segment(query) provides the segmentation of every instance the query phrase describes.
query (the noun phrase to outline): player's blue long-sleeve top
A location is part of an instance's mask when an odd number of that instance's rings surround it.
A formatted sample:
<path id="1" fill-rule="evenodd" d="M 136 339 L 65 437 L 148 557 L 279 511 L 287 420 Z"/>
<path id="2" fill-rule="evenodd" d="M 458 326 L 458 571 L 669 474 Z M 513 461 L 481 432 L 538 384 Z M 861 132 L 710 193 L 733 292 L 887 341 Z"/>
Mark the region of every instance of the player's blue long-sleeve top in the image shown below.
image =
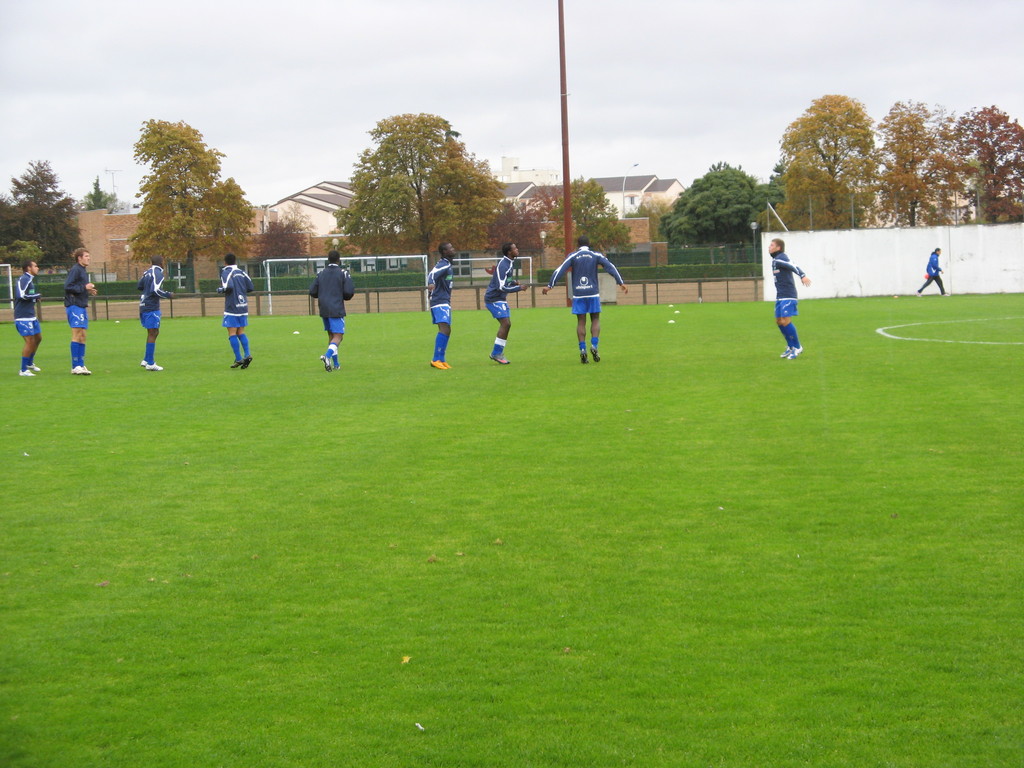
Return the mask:
<path id="1" fill-rule="evenodd" d="M 772 270 L 774 277 L 777 299 L 797 299 L 796 277 L 804 278 L 805 274 L 801 268 L 792 263 L 783 251 L 775 254 L 772 260 Z"/>
<path id="2" fill-rule="evenodd" d="M 64 303 L 65 307 L 76 306 L 84 308 L 88 306 L 88 293 L 86 287 L 89 281 L 87 272 L 84 266 L 76 262 L 68 272 L 66 278 L 64 286 Z"/>
<path id="3" fill-rule="evenodd" d="M 160 298 L 169 298 L 173 295 L 161 288 L 165 277 L 164 270 L 155 264 L 145 271 L 139 281 L 137 287 L 140 293 L 140 312 L 148 312 L 160 310 Z"/>
<path id="4" fill-rule="evenodd" d="M 584 246 L 569 255 L 554 272 L 547 287 L 552 288 L 567 270 L 572 269 L 572 299 L 599 297 L 598 266 L 603 267 L 615 280 L 618 285 L 623 285 L 624 281 L 617 269 L 603 254 L 593 251 Z"/>
<path id="5" fill-rule="evenodd" d="M 338 318 L 346 316 L 345 302 L 353 297 L 355 292 L 354 285 L 349 272 L 337 264 L 328 264 L 317 276 L 309 290 L 309 295 L 318 299 L 320 317 L 329 318 Z"/>
<path id="6" fill-rule="evenodd" d="M 41 295 L 35 290 L 34 281 L 34 276 L 26 272 L 18 280 L 16 285 L 14 307 L 14 318 L 22 320 L 36 320 L 35 306 Z"/>
<path id="7" fill-rule="evenodd" d="M 522 291 L 522 285 L 512 284 L 514 260 L 503 254 L 494 270 L 484 298 L 485 302 L 490 303 L 505 301 L 508 293 Z"/>
<path id="8" fill-rule="evenodd" d="M 939 266 L 939 256 L 937 252 L 931 252 L 926 270 L 928 276 L 933 278 L 938 276 L 942 271 Z"/>
<path id="9" fill-rule="evenodd" d="M 248 316 L 247 294 L 255 290 L 255 286 L 249 276 L 236 265 L 228 265 L 222 270 L 220 278 L 221 282 L 220 291 L 225 294 L 225 305 L 224 314 L 235 316 Z"/>
<path id="10" fill-rule="evenodd" d="M 429 302 L 430 307 L 450 304 L 453 275 L 452 265 L 450 261 L 442 257 L 438 261 L 428 275 L 425 284 L 434 286 L 430 293 Z"/>

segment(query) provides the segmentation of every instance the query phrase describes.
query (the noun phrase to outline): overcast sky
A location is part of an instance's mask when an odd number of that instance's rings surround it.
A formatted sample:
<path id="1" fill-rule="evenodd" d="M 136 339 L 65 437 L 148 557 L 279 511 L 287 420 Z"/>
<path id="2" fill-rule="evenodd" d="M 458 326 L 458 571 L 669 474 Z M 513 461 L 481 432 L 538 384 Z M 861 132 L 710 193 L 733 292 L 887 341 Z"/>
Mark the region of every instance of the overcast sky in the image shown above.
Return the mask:
<path id="1" fill-rule="evenodd" d="M 436 113 L 451 122 L 471 152 L 497 170 L 503 156 L 519 158 L 521 168 L 561 168 L 557 0 L 308 0 L 265 2 L 110 0 L 6 0 L 0 9 L 0 192 L 34 160 L 49 160 L 66 193 L 81 199 L 98 175 L 103 189 L 131 201 L 146 170 L 133 162 L 133 146 L 146 119 L 186 121 L 224 156 L 222 177 L 234 177 L 253 204 L 269 204 L 323 180 L 347 180 L 378 119 L 402 113 Z M 960 114 L 992 104 L 1024 121 L 1024 3 L 1019 0 L 870 0 L 857 4 L 803 0 L 686 2 L 677 0 L 565 0 L 571 177 L 652 174 L 689 184 L 721 160 L 766 180 L 778 158 L 781 134 L 817 97 L 832 93 L 860 99 L 877 122 L 898 101 L 918 101 Z"/>

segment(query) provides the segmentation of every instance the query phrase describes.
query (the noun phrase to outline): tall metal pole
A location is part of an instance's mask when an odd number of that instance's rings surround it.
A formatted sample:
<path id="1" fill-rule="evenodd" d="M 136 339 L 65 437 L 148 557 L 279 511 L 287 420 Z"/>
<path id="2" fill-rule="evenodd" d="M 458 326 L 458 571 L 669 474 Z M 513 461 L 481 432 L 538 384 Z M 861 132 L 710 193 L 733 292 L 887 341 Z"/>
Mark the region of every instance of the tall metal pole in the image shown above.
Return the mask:
<path id="1" fill-rule="evenodd" d="M 558 0 L 559 49 L 561 109 L 562 153 L 563 203 L 564 252 L 566 256 L 574 250 L 572 246 L 573 238 L 571 199 L 571 181 L 569 159 L 569 152 L 566 67 L 564 9 L 563 0 Z"/>

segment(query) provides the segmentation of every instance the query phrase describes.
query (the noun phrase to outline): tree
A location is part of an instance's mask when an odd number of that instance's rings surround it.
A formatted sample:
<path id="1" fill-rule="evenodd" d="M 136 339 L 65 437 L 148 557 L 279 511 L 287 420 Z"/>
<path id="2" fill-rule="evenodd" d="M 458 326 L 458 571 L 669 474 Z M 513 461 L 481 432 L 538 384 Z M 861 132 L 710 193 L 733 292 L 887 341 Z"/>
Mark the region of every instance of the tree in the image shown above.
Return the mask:
<path id="1" fill-rule="evenodd" d="M 4 234 L 3 244 L 8 244 L 16 240 L 34 242 L 42 249 L 43 255 L 39 263 L 41 267 L 66 263 L 71 252 L 82 244 L 76 221 L 76 202 L 59 187 L 59 180 L 47 161 L 31 162 L 27 171 L 18 179 L 12 179 L 12 197 L 0 213 L 0 227 Z"/>
<path id="2" fill-rule="evenodd" d="M 143 259 L 155 255 L 191 261 L 204 252 L 220 253 L 244 249 L 252 218 L 252 209 L 234 178 L 220 181 L 220 159 L 223 154 L 206 146 L 200 133 L 185 123 L 150 120 L 143 124 L 140 138 L 134 148 L 136 162 L 150 166 L 150 173 L 143 178 L 139 195 L 143 200 L 137 233 L 131 238 L 134 258 Z"/>
<path id="3" fill-rule="evenodd" d="M 278 221 L 271 222 L 264 233 L 257 238 L 255 249 L 255 257 L 261 261 L 274 258 L 302 257 L 308 254 L 308 234 L 314 227 L 308 216 L 301 214 L 298 204 L 292 203 L 286 210 L 284 216 Z"/>
<path id="4" fill-rule="evenodd" d="M 609 202 L 601 185 L 596 181 L 579 178 L 571 181 L 570 190 L 574 234 L 588 236 L 592 247 L 597 251 L 614 252 L 629 249 L 631 244 L 628 227 L 620 221 L 618 209 Z M 542 188 L 537 197 L 541 212 L 549 208 L 547 218 L 555 223 L 547 240 L 547 245 L 560 250 L 565 250 L 565 240 L 563 218 L 563 200 L 561 196 L 561 187 Z"/>
<path id="5" fill-rule="evenodd" d="M 43 250 L 34 242 L 29 242 L 20 240 L 16 240 L 8 244 L 0 247 L 0 262 L 8 263 L 16 267 L 18 267 L 25 262 L 30 260 L 40 264 L 43 257 Z"/>
<path id="6" fill-rule="evenodd" d="M 873 209 L 877 163 L 874 147 L 873 123 L 860 101 L 842 95 L 826 95 L 814 101 L 805 113 L 787 128 L 781 141 L 782 159 L 787 168 L 785 179 L 786 201 L 780 206 L 780 213 L 791 228 L 834 229 L 856 226 L 858 219 L 863 220 Z"/>
<path id="7" fill-rule="evenodd" d="M 488 228 L 488 247 L 497 251 L 504 242 L 515 242 L 523 253 L 543 251 L 544 243 L 540 235 L 545 219 L 538 206 L 510 201 L 505 201 L 500 204 L 498 215 Z"/>
<path id="8" fill-rule="evenodd" d="M 93 188 L 81 201 L 81 209 L 85 211 L 104 209 L 109 210 L 115 210 L 120 204 L 120 202 L 114 193 L 107 193 L 101 190 L 98 176 L 95 178 Z"/>
<path id="9" fill-rule="evenodd" d="M 431 114 L 405 114 L 381 120 L 369 134 L 375 144 L 362 152 L 352 178 L 354 198 L 350 207 L 336 212 L 340 228 L 368 253 L 429 253 L 440 239 L 451 240 L 460 249 L 482 248 L 487 245 L 487 229 L 499 208 L 502 186 L 491 175 L 487 162 L 475 160 L 446 119 Z"/>
<path id="10" fill-rule="evenodd" d="M 955 139 L 955 119 L 940 108 L 933 110 L 918 102 L 897 102 L 877 127 L 882 141 L 879 153 L 878 201 L 885 218 L 900 226 L 937 225 L 953 223 L 955 194 L 962 192 L 961 173 L 963 165 L 959 160 Z"/>
<path id="11" fill-rule="evenodd" d="M 1012 220 L 1022 215 L 1022 197 L 1024 193 L 1024 129 L 1016 120 L 1012 120 L 996 106 L 970 111 L 957 121 L 957 142 L 961 152 L 973 169 L 969 183 L 973 196 L 978 219 L 990 223 Z"/>
<path id="12" fill-rule="evenodd" d="M 739 168 L 734 168 L 726 163 L 717 163 L 702 177 L 698 179 L 677 198 L 671 212 L 662 219 L 662 227 L 671 245 L 718 243 L 747 241 L 750 236 L 750 223 L 764 206 L 765 194 L 757 179 Z"/>
<path id="13" fill-rule="evenodd" d="M 652 242 L 662 242 L 668 239 L 662 228 L 662 219 L 672 211 L 673 202 L 660 198 L 650 198 L 644 200 L 630 218 L 649 218 L 650 234 Z"/>

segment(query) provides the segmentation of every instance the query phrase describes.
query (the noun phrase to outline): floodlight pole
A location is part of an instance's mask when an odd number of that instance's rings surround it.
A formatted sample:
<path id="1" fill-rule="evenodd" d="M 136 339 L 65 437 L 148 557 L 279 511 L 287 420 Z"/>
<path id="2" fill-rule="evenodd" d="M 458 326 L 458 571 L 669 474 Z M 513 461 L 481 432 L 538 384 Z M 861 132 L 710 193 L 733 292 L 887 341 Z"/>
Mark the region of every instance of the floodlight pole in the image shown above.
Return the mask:
<path id="1" fill-rule="evenodd" d="M 571 185 L 569 157 L 566 61 L 565 42 L 564 5 L 563 0 L 558 0 L 559 47 L 562 145 L 563 206 L 564 255 L 572 253 L 573 231 L 571 199 Z M 566 283 L 567 303 L 569 300 L 569 279 Z"/>

